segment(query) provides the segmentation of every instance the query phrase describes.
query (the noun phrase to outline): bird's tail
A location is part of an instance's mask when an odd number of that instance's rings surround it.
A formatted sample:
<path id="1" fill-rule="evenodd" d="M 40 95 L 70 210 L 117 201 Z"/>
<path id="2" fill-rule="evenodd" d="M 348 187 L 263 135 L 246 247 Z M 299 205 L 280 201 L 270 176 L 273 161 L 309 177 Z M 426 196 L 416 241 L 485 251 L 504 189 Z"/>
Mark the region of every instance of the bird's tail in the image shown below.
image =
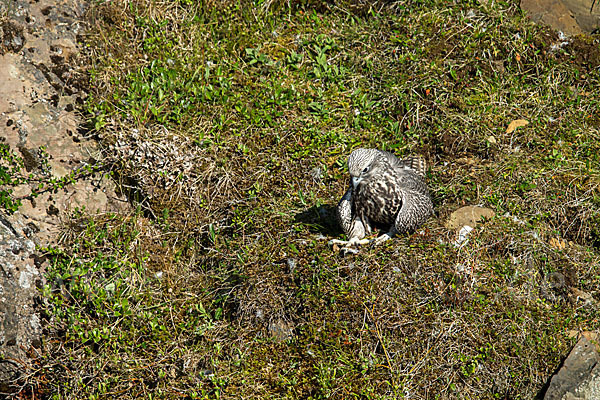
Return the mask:
<path id="1" fill-rule="evenodd" d="M 405 166 L 410 168 L 416 171 L 420 176 L 425 177 L 427 167 L 425 159 L 421 156 L 411 156 L 413 157 L 408 157 L 402 160 L 402 164 Z"/>

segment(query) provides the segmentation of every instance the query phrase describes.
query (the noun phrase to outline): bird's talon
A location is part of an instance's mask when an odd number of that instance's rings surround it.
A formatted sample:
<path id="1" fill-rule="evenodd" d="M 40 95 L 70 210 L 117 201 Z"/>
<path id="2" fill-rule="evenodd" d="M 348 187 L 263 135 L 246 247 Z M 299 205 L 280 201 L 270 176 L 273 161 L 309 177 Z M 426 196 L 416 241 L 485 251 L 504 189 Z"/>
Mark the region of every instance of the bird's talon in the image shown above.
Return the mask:
<path id="1" fill-rule="evenodd" d="M 379 245 L 391 239 L 391 237 L 390 235 L 386 233 L 370 241 L 371 248 Z"/>
<path id="2" fill-rule="evenodd" d="M 371 240 L 365 238 L 361 239 L 355 238 L 353 238 L 348 241 L 339 240 L 337 239 L 333 239 L 328 242 L 328 244 L 332 246 L 335 245 L 340 245 L 348 248 L 353 247 L 357 247 L 361 245 L 370 244 Z"/>
<path id="3" fill-rule="evenodd" d="M 359 253 L 360 251 L 357 249 L 356 249 L 349 247 L 344 247 L 340 250 L 343 256 L 345 256 L 349 254 L 353 254 L 355 255 Z"/>
<path id="4" fill-rule="evenodd" d="M 337 239 L 333 239 L 328 242 L 328 245 L 331 245 L 329 246 L 337 245 L 346 247 L 351 245 L 351 241 L 346 241 Z"/>

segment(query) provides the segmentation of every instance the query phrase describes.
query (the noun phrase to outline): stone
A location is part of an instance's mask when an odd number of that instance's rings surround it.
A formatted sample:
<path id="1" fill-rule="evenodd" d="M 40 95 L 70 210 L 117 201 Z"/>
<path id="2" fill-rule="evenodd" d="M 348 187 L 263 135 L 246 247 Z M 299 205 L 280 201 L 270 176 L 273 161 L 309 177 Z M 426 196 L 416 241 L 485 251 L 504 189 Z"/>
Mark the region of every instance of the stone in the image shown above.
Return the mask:
<path id="1" fill-rule="evenodd" d="M 592 0 L 562 0 L 567 9 L 571 12 L 581 30 L 587 33 L 592 33 L 598 31 L 600 28 L 600 5 L 597 0 L 595 2 Z"/>
<path id="2" fill-rule="evenodd" d="M 584 331 L 580 333 L 587 339 L 595 345 L 596 351 L 600 352 L 600 333 L 592 331 Z"/>
<path id="3" fill-rule="evenodd" d="M 39 346 L 42 331 L 39 316 L 34 307 L 34 301 L 39 295 L 41 276 L 36 266 L 32 255 L 35 250 L 35 245 L 25 234 L 23 227 L 0 215 L 0 393 L 9 391 L 23 371 L 23 367 L 26 363 L 26 355 L 23 349 Z"/>
<path id="4" fill-rule="evenodd" d="M 600 5 L 596 2 L 589 0 L 521 0 L 521 9 L 527 13 L 534 22 L 546 24 L 556 31 L 560 31 L 569 36 L 585 33 L 592 33 L 600 29 Z"/>
<path id="5" fill-rule="evenodd" d="M 552 378 L 544 396 L 544 400 L 595 400 L 600 399 L 600 355 L 597 351 L 592 343 L 583 334 L 574 347 L 558 372 Z"/>
<path id="6" fill-rule="evenodd" d="M 22 173 L 42 180 L 50 174 L 54 177 L 63 177 L 73 173 L 87 164 L 99 151 L 95 141 L 77 136 L 82 122 L 74 104 L 83 104 L 86 96 L 78 82 L 77 61 L 78 50 L 77 37 L 85 27 L 82 19 L 86 2 L 79 0 L 0 0 L 0 132 L 0 137 L 13 153 L 24 159 L 25 167 Z M 28 356 L 43 344 L 41 320 L 36 304 L 41 304 L 40 289 L 44 283 L 42 272 L 46 265 L 35 246 L 44 247 L 55 243 L 61 225 L 70 211 L 83 206 L 90 212 L 125 211 L 129 204 L 116 194 L 114 185 L 110 180 L 84 176 L 56 191 L 46 191 L 34 199 L 27 199 L 35 182 L 14 187 L 13 196 L 21 198 L 23 204 L 16 213 L 10 215 L 0 208 L 0 397 L 5 393 L 18 390 L 20 377 L 31 372 L 29 368 L 34 366 Z"/>
<path id="7" fill-rule="evenodd" d="M 465 226 L 468 226 L 474 228 L 481 219 L 486 218 L 491 218 L 495 216 L 495 212 L 488 208 L 477 206 L 465 206 L 453 212 L 449 217 L 446 223 L 446 227 L 449 229 L 460 229 Z"/>
<path id="8" fill-rule="evenodd" d="M 521 0 L 521 9 L 527 13 L 533 22 L 546 24 L 555 30 L 560 31 L 570 36 L 584 33 L 571 12 L 561 0 Z"/>

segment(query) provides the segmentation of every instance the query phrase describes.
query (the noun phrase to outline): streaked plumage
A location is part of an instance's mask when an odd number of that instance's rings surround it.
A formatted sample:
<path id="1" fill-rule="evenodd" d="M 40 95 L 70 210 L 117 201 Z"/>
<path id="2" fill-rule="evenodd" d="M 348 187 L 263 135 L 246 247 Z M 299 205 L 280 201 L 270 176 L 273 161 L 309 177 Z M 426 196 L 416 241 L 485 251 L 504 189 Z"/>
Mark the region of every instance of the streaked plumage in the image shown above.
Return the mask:
<path id="1" fill-rule="evenodd" d="M 374 224 L 390 230 L 376 239 L 376 243 L 385 241 L 397 233 L 416 230 L 433 212 L 433 205 L 424 179 L 426 168 L 425 161 L 419 157 L 413 157 L 401 160 L 391 153 L 374 149 L 361 149 L 352 152 L 348 160 L 348 166 L 350 174 L 350 182 L 349 187 L 337 206 L 337 216 L 339 222 L 349 239 L 347 244 L 351 245 L 365 242 L 360 240 L 370 234 Z"/>

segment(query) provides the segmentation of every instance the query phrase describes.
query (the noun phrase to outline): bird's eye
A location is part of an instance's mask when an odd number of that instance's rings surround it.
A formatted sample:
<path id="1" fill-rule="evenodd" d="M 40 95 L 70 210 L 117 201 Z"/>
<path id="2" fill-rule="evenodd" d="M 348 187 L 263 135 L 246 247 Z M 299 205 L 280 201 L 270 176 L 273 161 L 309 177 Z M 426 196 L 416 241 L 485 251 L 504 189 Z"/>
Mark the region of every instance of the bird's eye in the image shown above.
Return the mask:
<path id="1" fill-rule="evenodd" d="M 363 169 L 362 173 L 367 173 L 369 171 L 369 167 L 367 167 Z"/>

